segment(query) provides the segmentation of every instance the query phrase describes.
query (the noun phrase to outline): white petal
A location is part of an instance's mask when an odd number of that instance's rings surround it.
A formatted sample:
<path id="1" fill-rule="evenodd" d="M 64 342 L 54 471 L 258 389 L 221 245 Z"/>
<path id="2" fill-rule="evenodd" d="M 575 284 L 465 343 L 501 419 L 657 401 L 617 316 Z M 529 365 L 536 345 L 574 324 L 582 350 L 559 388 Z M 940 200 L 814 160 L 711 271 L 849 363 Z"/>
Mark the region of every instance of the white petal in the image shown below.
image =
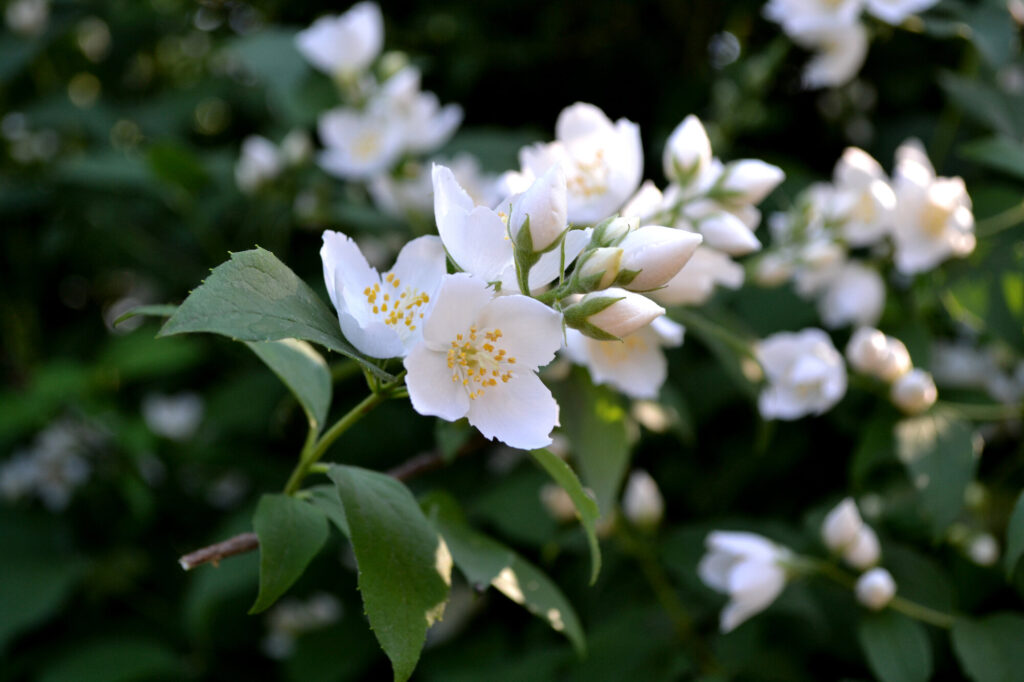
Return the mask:
<path id="1" fill-rule="evenodd" d="M 410 241 L 401 250 L 391 271 L 399 279 L 403 285 L 425 293 L 434 299 L 442 278 L 446 273 L 446 257 L 442 241 L 439 237 L 427 235 Z"/>
<path id="2" fill-rule="evenodd" d="M 407 371 L 406 384 L 413 407 L 419 414 L 439 417 L 449 421 L 453 421 L 465 416 L 469 408 L 470 399 L 461 382 L 452 381 L 452 372 L 447 366 L 447 357 L 444 353 L 431 350 L 424 344 L 419 344 L 413 348 L 403 362 Z"/>
<path id="3" fill-rule="evenodd" d="M 484 307 L 477 318 L 476 324 L 481 330 L 501 328 L 502 332 L 502 347 L 507 349 L 509 355 L 516 358 L 517 363 L 533 369 L 544 366 L 550 362 L 562 344 L 561 316 L 554 310 L 534 299 L 519 295 L 497 297 Z"/>
<path id="4" fill-rule="evenodd" d="M 667 376 L 667 361 L 656 333 L 648 326 L 625 337 L 620 341 L 601 341 L 588 338 L 589 360 L 587 364 L 595 384 L 609 384 L 630 398 L 639 399 L 656 398 Z"/>
<path id="5" fill-rule="evenodd" d="M 458 333 L 463 333 L 474 324 L 480 312 L 493 297 L 494 292 L 487 287 L 486 282 L 465 273 L 444 276 L 433 310 L 423 325 L 423 339 L 433 349 L 447 351 L 449 345 Z"/>
<path id="6" fill-rule="evenodd" d="M 720 592 L 727 593 L 729 589 L 729 574 L 736 561 L 730 554 L 712 552 L 704 555 L 697 566 L 698 577 L 710 588 Z"/>
<path id="7" fill-rule="evenodd" d="M 785 585 L 785 573 L 779 566 L 751 561 L 747 561 L 735 566 L 729 575 L 730 589 L 733 598 L 722 613 L 720 624 L 723 632 L 729 632 L 753 616 L 765 609 L 778 597 Z"/>
<path id="8" fill-rule="evenodd" d="M 712 531 L 706 538 L 705 543 L 709 551 L 727 553 L 737 557 L 756 558 L 765 561 L 773 560 L 779 555 L 780 549 L 775 543 L 763 536 L 754 533 L 739 531 Z"/>
<path id="9" fill-rule="evenodd" d="M 376 271 L 372 269 L 354 241 L 343 233 L 327 230 L 322 235 L 323 244 L 320 253 L 322 260 L 325 285 L 330 299 L 335 308 L 339 310 L 339 301 L 341 301 L 341 291 L 346 284 L 360 290 L 379 281 Z M 335 278 L 340 275 L 340 279 Z"/>
<path id="10" fill-rule="evenodd" d="M 512 447 L 529 450 L 544 447 L 551 444 L 551 431 L 558 425 L 559 407 L 548 389 L 534 373 L 524 370 L 507 382 L 487 389 L 481 396 L 470 402 L 467 418 L 486 437 L 499 440 Z"/>

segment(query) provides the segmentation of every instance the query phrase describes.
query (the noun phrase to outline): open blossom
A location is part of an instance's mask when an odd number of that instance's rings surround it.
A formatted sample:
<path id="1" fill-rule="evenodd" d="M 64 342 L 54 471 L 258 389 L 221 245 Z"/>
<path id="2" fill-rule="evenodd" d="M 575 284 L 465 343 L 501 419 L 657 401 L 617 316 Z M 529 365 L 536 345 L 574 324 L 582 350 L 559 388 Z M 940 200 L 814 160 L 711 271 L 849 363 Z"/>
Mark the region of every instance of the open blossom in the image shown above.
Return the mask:
<path id="1" fill-rule="evenodd" d="M 613 214 L 633 195 L 640 183 L 643 169 L 643 155 L 638 126 L 623 118 L 614 123 L 598 108 L 591 104 L 577 103 L 561 111 L 556 123 L 556 141 L 546 144 L 537 144 L 520 150 L 521 173 L 508 174 L 509 189 L 515 192 L 521 191 L 555 164 L 560 164 L 567 178 L 568 198 L 568 220 L 574 224 L 593 224 Z"/>
<path id="2" fill-rule="evenodd" d="M 342 332 L 352 345 L 367 355 L 378 358 L 404 357 L 421 337 L 424 321 L 434 302 L 438 288 L 446 271 L 446 260 L 443 246 L 437 237 L 427 236 L 412 240 L 403 247 L 392 269 L 383 275 L 370 266 L 354 241 L 340 232 L 324 231 L 321 253 L 326 288 L 332 303 L 337 311 Z"/>
<path id="3" fill-rule="evenodd" d="M 822 414 L 836 404 L 845 394 L 847 382 L 845 363 L 827 334 L 819 329 L 809 328 L 797 333 L 781 332 L 768 337 L 757 344 L 756 355 L 765 373 L 767 384 L 760 394 L 758 403 L 762 416 L 767 419 L 793 420 L 811 414 Z"/>
<path id="4" fill-rule="evenodd" d="M 658 317 L 648 325 L 618 340 L 604 341 L 588 337 L 573 329 L 566 330 L 566 351 L 573 361 L 588 368 L 594 384 L 607 384 L 631 398 L 638 399 L 656 398 L 667 377 L 668 365 L 663 348 L 680 346 L 683 342 L 684 330 L 682 326 L 664 317 Z"/>
<path id="5" fill-rule="evenodd" d="M 319 17 L 310 27 L 296 34 L 295 42 L 297 49 L 314 67 L 331 76 L 349 76 L 365 70 L 380 53 L 383 42 L 383 19 L 379 6 L 371 2 L 360 2 L 341 15 Z"/>
<path id="6" fill-rule="evenodd" d="M 421 90 L 421 72 L 415 67 L 407 66 L 388 78 L 372 99 L 368 108 L 370 114 L 377 117 L 388 118 L 401 135 L 403 149 L 415 153 L 429 152 L 441 146 L 452 136 L 460 124 L 463 116 L 462 108 L 456 104 L 441 105 L 436 93 Z"/>
<path id="7" fill-rule="evenodd" d="M 803 71 L 803 85 L 808 88 L 817 88 L 844 85 L 856 76 L 864 62 L 868 48 L 868 32 L 862 23 L 855 23 L 848 26 L 830 26 L 817 28 L 792 36 L 795 43 L 815 52 Z"/>
<path id="8" fill-rule="evenodd" d="M 975 249 L 974 218 L 971 209 L 971 201 L 961 178 L 936 178 L 933 167 L 918 143 L 912 141 L 903 144 L 898 150 L 894 184 L 898 202 L 893 236 L 895 244 L 894 260 L 896 267 L 901 273 L 912 275 L 929 270 L 951 257 L 964 257 Z"/>
<path id="9" fill-rule="evenodd" d="M 862 9 L 864 0 L 770 0 L 763 8 L 764 16 L 770 20 L 781 25 L 786 33 L 791 36 L 798 35 L 817 28 L 849 26 L 855 22 Z"/>
<path id="10" fill-rule="evenodd" d="M 923 11 L 937 4 L 940 0 L 866 0 L 866 10 L 871 14 L 881 20 L 893 25 L 899 25 L 910 16 Z"/>
<path id="11" fill-rule="evenodd" d="M 698 574 L 702 581 L 712 589 L 729 595 L 729 602 L 720 615 L 720 629 L 727 633 L 766 608 L 779 596 L 785 586 L 787 578 L 783 564 L 791 555 L 790 551 L 759 535 L 745 532 L 712 531 L 705 540 L 707 551 L 698 565 Z"/>
<path id="12" fill-rule="evenodd" d="M 880 164 L 872 157 L 861 149 L 851 147 L 846 149 L 834 169 L 833 182 L 834 186 L 833 211 L 844 218 L 841 229 L 843 237 L 852 247 L 870 246 L 878 242 L 888 234 L 892 227 L 896 205 L 896 196 Z"/>
<path id="13" fill-rule="evenodd" d="M 436 304 L 424 324 L 422 342 L 414 347 L 404 361 L 408 373 L 406 382 L 413 407 L 419 413 L 453 421 L 464 417 L 486 437 L 499 440 L 515 448 L 533 449 L 550 445 L 552 428 L 558 425 L 559 406 L 536 374 L 537 369 L 552 360 L 562 341 L 560 316 L 542 303 L 522 295 L 495 296 L 484 281 L 464 273 L 445 277 L 437 296 Z"/>
<path id="14" fill-rule="evenodd" d="M 318 121 L 319 136 L 325 148 L 318 156 L 317 161 L 324 171 L 341 179 L 366 179 L 390 169 L 402 153 L 403 135 L 401 128 L 392 117 L 367 110 L 363 111 L 342 107 L 322 113 Z"/>
<path id="15" fill-rule="evenodd" d="M 837 273 L 818 300 L 818 308 L 820 316 L 826 327 L 835 328 L 850 325 L 873 325 L 880 319 L 884 307 L 886 293 L 885 284 L 877 270 L 854 261 L 848 261 Z"/>

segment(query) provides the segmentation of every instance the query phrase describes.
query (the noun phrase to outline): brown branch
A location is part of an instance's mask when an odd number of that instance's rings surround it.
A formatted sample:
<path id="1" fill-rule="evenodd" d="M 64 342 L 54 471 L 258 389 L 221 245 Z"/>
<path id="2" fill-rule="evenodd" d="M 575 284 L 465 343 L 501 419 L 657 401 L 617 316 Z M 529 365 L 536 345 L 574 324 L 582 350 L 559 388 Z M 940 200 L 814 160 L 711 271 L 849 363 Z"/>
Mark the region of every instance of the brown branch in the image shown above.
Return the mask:
<path id="1" fill-rule="evenodd" d="M 220 560 L 257 549 L 259 545 L 258 537 L 255 533 L 249 532 L 240 534 L 218 543 L 207 546 L 180 557 L 179 562 L 183 569 L 187 571 L 205 563 L 212 563 L 217 566 Z"/>

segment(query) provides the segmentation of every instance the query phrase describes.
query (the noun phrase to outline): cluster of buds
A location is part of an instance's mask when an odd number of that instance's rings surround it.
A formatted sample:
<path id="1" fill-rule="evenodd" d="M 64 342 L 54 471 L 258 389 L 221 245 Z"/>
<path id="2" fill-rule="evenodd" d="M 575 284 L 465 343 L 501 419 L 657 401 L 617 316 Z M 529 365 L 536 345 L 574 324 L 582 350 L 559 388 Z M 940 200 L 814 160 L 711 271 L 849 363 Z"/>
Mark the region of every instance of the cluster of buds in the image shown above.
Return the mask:
<path id="1" fill-rule="evenodd" d="M 855 584 L 855 593 L 859 601 L 871 610 L 879 610 L 887 606 L 895 595 L 896 589 L 895 581 L 887 569 L 877 566 L 881 553 L 878 537 L 874 530 L 864 522 L 852 498 L 846 498 L 828 513 L 822 525 L 821 534 L 824 543 L 832 554 L 841 556 L 848 565 L 862 573 Z"/>
<path id="2" fill-rule="evenodd" d="M 937 389 L 931 374 L 924 370 L 913 367 L 909 353 L 905 345 L 899 340 L 870 327 L 862 327 L 853 334 L 846 349 L 847 360 L 854 370 L 874 377 L 890 385 L 890 399 L 899 409 L 908 414 L 919 414 L 930 408 L 938 399 Z"/>

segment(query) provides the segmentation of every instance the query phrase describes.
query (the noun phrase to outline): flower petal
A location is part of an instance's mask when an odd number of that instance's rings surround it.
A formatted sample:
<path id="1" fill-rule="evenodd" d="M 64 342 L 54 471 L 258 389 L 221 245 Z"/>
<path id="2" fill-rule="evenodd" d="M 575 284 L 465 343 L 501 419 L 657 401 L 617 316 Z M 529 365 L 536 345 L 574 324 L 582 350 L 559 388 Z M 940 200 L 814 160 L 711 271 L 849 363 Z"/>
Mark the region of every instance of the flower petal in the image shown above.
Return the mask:
<path id="1" fill-rule="evenodd" d="M 502 347 L 506 348 L 509 355 L 514 356 L 519 364 L 534 369 L 546 365 L 552 360 L 562 343 L 561 316 L 549 307 L 531 298 L 519 295 L 497 297 L 483 308 L 476 322 L 479 329 L 491 329 L 500 328 L 502 332 Z"/>
<path id="2" fill-rule="evenodd" d="M 403 362 L 407 371 L 406 384 L 413 407 L 419 414 L 439 417 L 448 421 L 454 421 L 466 415 L 470 401 L 466 391 L 460 382 L 452 380 L 452 371 L 448 368 L 446 355 L 440 352 L 431 350 L 424 344 L 419 344 L 413 348 Z"/>
<path id="3" fill-rule="evenodd" d="M 343 304 L 341 293 L 346 286 L 360 291 L 367 286 L 371 286 L 380 281 L 377 272 L 369 265 L 355 241 L 343 233 L 327 230 L 322 235 L 323 244 L 320 253 L 322 259 L 325 285 L 332 304 L 340 311 L 339 303 Z"/>
<path id="4" fill-rule="evenodd" d="M 494 292 L 489 289 L 484 281 L 465 273 L 445 276 L 438 291 L 436 302 L 430 316 L 426 318 L 423 327 L 423 339 L 434 350 L 447 352 L 450 343 L 456 335 L 469 329 L 475 322 L 481 310 L 494 297 Z"/>
<path id="5" fill-rule="evenodd" d="M 512 447 L 524 449 L 533 449 L 545 447 L 551 443 L 551 432 L 559 423 L 559 408 L 550 391 L 536 375 L 527 370 L 518 374 L 506 383 L 487 388 L 477 399 L 470 401 L 467 418 L 486 437 L 499 440 Z"/>

